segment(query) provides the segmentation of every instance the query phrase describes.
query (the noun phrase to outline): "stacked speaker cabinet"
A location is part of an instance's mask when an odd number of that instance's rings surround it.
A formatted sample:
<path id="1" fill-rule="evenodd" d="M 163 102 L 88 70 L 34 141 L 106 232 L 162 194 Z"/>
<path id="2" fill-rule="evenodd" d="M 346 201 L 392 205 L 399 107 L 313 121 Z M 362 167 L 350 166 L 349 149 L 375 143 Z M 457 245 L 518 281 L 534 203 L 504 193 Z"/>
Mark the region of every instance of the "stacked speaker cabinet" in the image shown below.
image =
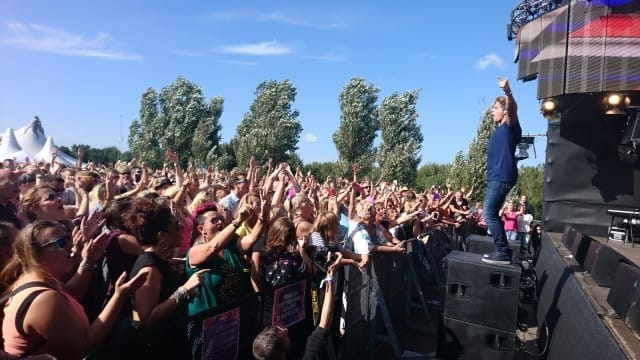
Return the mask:
<path id="1" fill-rule="evenodd" d="M 640 334 L 640 269 L 636 266 L 620 262 L 617 267 L 611 288 L 607 298 L 607 301 L 617 313 L 636 334 Z"/>
<path id="2" fill-rule="evenodd" d="M 517 326 L 521 268 L 516 265 L 494 265 L 483 263 L 481 254 L 453 251 L 446 258 L 445 304 L 438 348 L 438 356 L 445 359 L 513 359 L 516 348 L 515 330 Z"/>

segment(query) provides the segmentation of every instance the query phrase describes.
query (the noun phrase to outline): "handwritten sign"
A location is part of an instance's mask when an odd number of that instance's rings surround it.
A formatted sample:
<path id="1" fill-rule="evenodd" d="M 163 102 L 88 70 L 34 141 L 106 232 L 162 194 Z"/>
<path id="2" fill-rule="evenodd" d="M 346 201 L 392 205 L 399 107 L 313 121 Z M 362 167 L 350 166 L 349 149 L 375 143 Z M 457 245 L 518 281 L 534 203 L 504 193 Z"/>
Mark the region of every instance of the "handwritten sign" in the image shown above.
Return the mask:
<path id="1" fill-rule="evenodd" d="M 297 323 L 305 318 L 305 286 L 306 282 L 304 280 L 278 289 L 274 290 L 274 299 L 272 324 L 283 327 L 289 327 Z"/>
<path id="2" fill-rule="evenodd" d="M 203 320 L 203 340 L 202 359 L 229 359 L 238 360 L 240 320 L 240 308 L 238 307 L 218 315 Z"/>

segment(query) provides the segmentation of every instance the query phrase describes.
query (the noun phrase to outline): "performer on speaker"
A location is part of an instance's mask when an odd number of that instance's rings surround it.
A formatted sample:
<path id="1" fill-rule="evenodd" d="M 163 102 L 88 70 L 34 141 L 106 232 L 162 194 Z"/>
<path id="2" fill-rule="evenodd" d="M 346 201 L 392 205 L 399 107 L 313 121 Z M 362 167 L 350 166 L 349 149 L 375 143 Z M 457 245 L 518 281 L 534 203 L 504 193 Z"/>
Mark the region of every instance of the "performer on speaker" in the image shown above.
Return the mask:
<path id="1" fill-rule="evenodd" d="M 495 101 L 491 110 L 493 120 L 498 125 L 489 139 L 487 150 L 487 186 L 484 203 L 484 217 L 493 238 L 495 248 L 493 252 L 483 255 L 482 262 L 494 264 L 511 264 L 511 252 L 501 220 L 498 214 L 508 193 L 517 180 L 517 167 L 515 155 L 516 146 L 520 142 L 522 133 L 517 114 L 517 106 L 507 79 L 498 78 L 498 85 L 504 92 L 505 96 L 498 96 Z"/>

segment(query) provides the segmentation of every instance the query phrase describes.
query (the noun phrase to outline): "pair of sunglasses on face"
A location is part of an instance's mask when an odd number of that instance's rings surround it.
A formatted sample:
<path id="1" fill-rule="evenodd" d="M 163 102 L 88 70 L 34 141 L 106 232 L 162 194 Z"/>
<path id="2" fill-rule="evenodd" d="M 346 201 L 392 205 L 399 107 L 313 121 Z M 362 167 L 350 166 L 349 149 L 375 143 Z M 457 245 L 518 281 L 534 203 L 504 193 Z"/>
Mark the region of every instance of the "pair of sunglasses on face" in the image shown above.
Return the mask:
<path id="1" fill-rule="evenodd" d="M 53 201 L 57 198 L 60 198 L 62 193 L 63 192 L 58 193 L 54 192 L 50 193 L 47 196 L 42 198 L 42 201 Z M 63 189 L 62 191 L 64 191 Z"/>
<path id="2" fill-rule="evenodd" d="M 224 217 L 222 216 L 213 216 L 215 217 L 211 217 L 209 221 L 210 221 L 210 223 L 215 225 L 216 224 L 222 222 L 224 222 Z"/>
<path id="3" fill-rule="evenodd" d="M 39 248 L 43 249 L 52 245 L 54 245 L 59 249 L 64 249 L 71 240 L 70 236 L 68 235 L 63 235 L 45 243 L 39 245 Z"/>

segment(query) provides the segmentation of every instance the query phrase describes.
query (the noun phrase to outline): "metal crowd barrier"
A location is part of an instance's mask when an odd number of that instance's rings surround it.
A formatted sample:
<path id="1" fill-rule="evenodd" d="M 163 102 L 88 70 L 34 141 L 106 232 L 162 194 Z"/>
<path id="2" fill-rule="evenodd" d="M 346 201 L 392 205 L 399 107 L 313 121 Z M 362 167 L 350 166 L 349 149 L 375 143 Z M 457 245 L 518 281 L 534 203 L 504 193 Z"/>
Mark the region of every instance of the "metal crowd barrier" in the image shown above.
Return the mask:
<path id="1" fill-rule="evenodd" d="M 450 238 L 441 232 L 433 231 L 428 238 L 412 239 L 405 242 L 407 250 L 406 254 L 372 254 L 370 264 L 362 271 L 353 267 L 341 269 L 336 293 L 333 324 L 331 329 L 332 337 L 328 343 L 325 359 L 372 359 L 379 346 L 388 346 L 396 357 L 400 357 L 401 348 L 397 330 L 403 328 L 434 336 L 437 328 L 437 307 L 442 300 L 444 258 L 448 252 Z M 212 310 L 187 318 L 187 322 L 202 323 L 205 327 L 200 333 L 203 342 L 201 358 L 226 358 L 236 353 L 238 359 L 252 359 L 252 341 L 264 326 L 272 324 L 274 320 L 274 311 L 282 316 L 278 321 L 298 321 L 288 327 L 288 333 L 293 345 L 293 358 L 303 355 L 307 338 L 316 326 L 311 293 L 319 281 L 302 279 L 303 283 L 288 284 L 280 288 L 260 293 L 249 294 L 239 301 L 222 305 Z M 90 353 L 85 359 L 102 359 L 114 356 L 114 347 L 123 349 L 122 345 L 110 344 Z M 341 316 L 345 322 L 345 333 L 343 337 L 338 336 Z M 316 310 L 322 308 L 324 290 L 318 289 L 319 299 Z M 342 286 L 347 305 L 344 310 Z M 300 300 L 301 290 L 304 294 Z"/>

